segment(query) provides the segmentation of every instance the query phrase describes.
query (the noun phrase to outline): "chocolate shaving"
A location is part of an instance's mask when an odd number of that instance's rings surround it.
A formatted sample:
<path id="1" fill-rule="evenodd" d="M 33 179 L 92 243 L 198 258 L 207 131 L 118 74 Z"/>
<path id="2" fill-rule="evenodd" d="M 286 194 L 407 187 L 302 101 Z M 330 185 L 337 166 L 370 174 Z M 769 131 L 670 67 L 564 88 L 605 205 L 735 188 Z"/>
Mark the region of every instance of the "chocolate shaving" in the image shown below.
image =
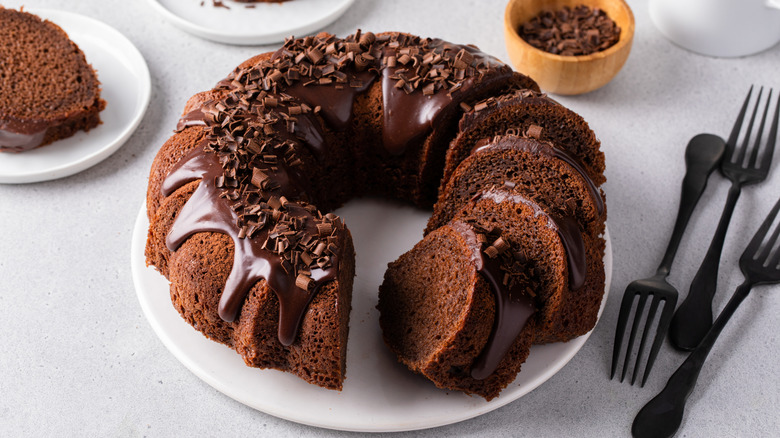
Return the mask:
<path id="1" fill-rule="evenodd" d="M 303 290 L 308 290 L 313 283 L 313 281 L 310 276 L 309 276 L 302 273 L 296 277 L 295 285 L 299 288 Z"/>
<path id="2" fill-rule="evenodd" d="M 541 138 L 542 131 L 543 131 L 542 127 L 538 125 L 532 124 L 527 129 L 525 135 L 530 138 L 539 139 Z"/>
<path id="3" fill-rule="evenodd" d="M 567 6 L 560 10 L 554 11 L 546 10 L 521 25 L 518 30 L 519 36 L 531 45 L 547 52 L 564 56 L 581 56 L 605 50 L 615 44 L 619 40 L 621 29 L 603 10 L 596 8 L 592 9 L 584 4 L 571 8 Z"/>

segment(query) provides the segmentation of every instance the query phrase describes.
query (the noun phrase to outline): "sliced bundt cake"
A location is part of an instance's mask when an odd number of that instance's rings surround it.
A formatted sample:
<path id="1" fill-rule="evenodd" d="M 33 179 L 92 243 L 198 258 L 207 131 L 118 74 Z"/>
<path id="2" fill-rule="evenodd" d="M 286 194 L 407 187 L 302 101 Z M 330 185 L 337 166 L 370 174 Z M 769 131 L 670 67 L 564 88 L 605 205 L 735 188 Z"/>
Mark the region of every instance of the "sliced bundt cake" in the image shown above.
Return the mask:
<path id="1" fill-rule="evenodd" d="M 380 323 L 385 341 L 401 363 L 429 379 L 440 388 L 455 389 L 492 399 L 515 378 L 527 356 L 534 336 L 534 319 L 528 318 L 534 310 L 521 287 L 526 284 L 517 283 L 514 289 L 520 291 L 519 303 L 513 311 L 501 314 L 502 327 L 511 333 L 501 333 L 495 338 L 493 327 L 497 325 L 498 309 L 505 301 L 497 301 L 495 286 L 503 284 L 503 273 L 498 265 L 484 253 L 487 234 L 478 233 L 472 225 L 462 222 L 454 222 L 435 230 L 389 266 L 380 289 L 379 298 Z M 489 351 L 488 344 L 492 344 L 495 351 Z M 478 358 L 482 359 L 479 367 L 475 365 Z"/>
<path id="2" fill-rule="evenodd" d="M 604 292 L 605 277 L 603 261 L 605 245 L 604 238 L 584 232 L 573 213 L 563 208 L 544 205 L 542 199 L 531 200 L 518 191 L 503 187 L 486 189 L 456 214 L 454 220 L 476 223 L 489 230 L 491 225 L 500 229 L 505 240 L 518 244 L 525 239 L 543 239 L 543 234 L 535 237 L 535 231 L 522 226 L 512 226 L 522 222 L 510 222 L 513 213 L 530 206 L 537 218 L 545 218 L 548 227 L 555 230 L 561 252 L 551 258 L 539 260 L 540 265 L 532 265 L 530 272 L 555 272 L 555 287 L 542 287 L 535 294 L 537 307 L 534 343 L 565 342 L 590 331 L 595 325 L 602 296 Z M 557 260 L 561 260 L 566 274 L 558 275 L 560 271 L 550 270 L 559 265 Z"/>
<path id="3" fill-rule="evenodd" d="M 575 295 L 600 298 L 603 291 L 603 277 L 596 272 L 602 259 L 592 261 L 589 256 L 597 255 L 601 244 L 582 236 L 574 219 L 546 213 L 542 206 L 512 191 L 503 188 L 484 191 L 457 214 L 454 220 L 430 233 L 410 251 L 389 265 L 379 296 L 380 323 L 387 343 L 405 365 L 428 378 L 439 387 L 460 390 L 492 399 L 516 377 L 532 343 L 567 340 L 587 332 L 596 321 L 587 316 L 570 317 L 566 312 L 576 310 L 595 316 L 599 307 L 572 309 L 567 302 Z"/>
<path id="4" fill-rule="evenodd" d="M 355 196 L 374 195 L 431 206 L 443 164 L 443 157 L 465 108 L 485 98 L 520 84 L 537 88 L 532 80 L 511 71 L 506 65 L 472 47 L 398 33 L 377 34 L 359 32 L 342 40 L 328 34 L 288 40 L 280 50 L 251 58 L 240 65 L 212 90 L 195 95 L 188 103 L 174 135 L 161 148 L 152 166 L 147 198 L 150 227 L 146 250 L 147 262 L 171 280 L 171 299 L 184 318 L 208 337 L 237 349 L 248 365 L 291 371 L 308 381 L 334 390 L 342 387 L 354 259 L 350 235 L 339 218 L 326 212 Z"/>

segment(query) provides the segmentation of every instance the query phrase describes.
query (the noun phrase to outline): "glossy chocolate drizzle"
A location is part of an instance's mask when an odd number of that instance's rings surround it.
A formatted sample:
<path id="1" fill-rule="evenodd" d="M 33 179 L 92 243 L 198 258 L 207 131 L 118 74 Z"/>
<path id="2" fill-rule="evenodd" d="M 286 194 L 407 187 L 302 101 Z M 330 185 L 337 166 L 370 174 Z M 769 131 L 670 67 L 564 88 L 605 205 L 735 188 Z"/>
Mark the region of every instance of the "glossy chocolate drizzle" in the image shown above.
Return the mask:
<path id="1" fill-rule="evenodd" d="M 43 141 L 46 133 L 46 129 L 30 134 L 26 134 L 0 129 L 0 151 L 9 152 L 21 152 L 33 149 L 40 145 Z"/>
<path id="2" fill-rule="evenodd" d="M 467 92 L 482 77 L 466 77 L 455 92 L 443 88 L 429 96 L 419 91 L 408 94 L 403 88 L 396 87 L 398 73 L 406 70 L 405 66 L 397 65 L 393 67 L 386 66 L 381 71 L 382 79 L 383 113 L 383 146 L 392 155 L 402 155 L 409 145 L 431 133 L 443 114 L 460 103 L 458 96 Z M 470 46 L 452 44 L 439 39 L 425 40 L 426 48 L 440 54 L 448 51 L 454 54 L 464 49 L 472 54 L 479 64 L 492 68 L 496 71 L 505 65 L 494 58 Z M 395 56 L 400 52 L 398 47 L 384 46 L 383 57 Z"/>
<path id="3" fill-rule="evenodd" d="M 544 216 L 547 220 L 547 226 L 557 232 L 565 249 L 569 274 L 569 286 L 573 291 L 581 288 L 584 284 L 586 276 L 587 266 L 586 253 L 581 231 L 575 217 L 559 217 L 551 213 L 546 212 L 537 204 L 519 194 L 505 190 L 494 188 L 481 193 L 478 198 L 492 200 L 496 203 L 509 202 L 527 205 L 533 209 L 535 217 Z"/>
<path id="4" fill-rule="evenodd" d="M 307 307 L 320 285 L 337 277 L 338 267 L 338 255 L 333 255 L 330 268 L 324 269 L 312 269 L 311 276 L 315 286 L 307 290 L 299 288 L 292 277 L 282 266 L 280 256 L 262 247 L 269 233 L 267 227 L 252 237 L 239 237 L 239 230 L 236 226 L 238 218 L 229 201 L 220 195 L 221 191 L 214 182 L 223 175 L 223 169 L 216 154 L 205 152 L 200 145 L 186 155 L 172 170 L 162 185 L 163 194 L 167 196 L 188 182 L 201 178 L 200 184 L 179 213 L 166 239 L 168 250 L 175 251 L 193 234 L 201 232 L 219 232 L 227 235 L 233 240 L 235 248 L 234 261 L 219 303 L 218 311 L 221 318 L 229 323 L 237 318 L 248 292 L 258 280 L 264 279 L 279 299 L 280 311 L 278 337 L 281 343 L 287 347 L 294 342 L 302 319 Z M 316 237 L 317 230 L 311 213 L 299 205 L 290 203 L 285 206 L 287 213 L 305 221 L 307 233 Z"/>
<path id="5" fill-rule="evenodd" d="M 563 161 L 572 167 L 577 173 L 581 175 L 595 204 L 599 215 L 603 215 L 605 210 L 604 202 L 596 185 L 584 169 L 581 163 L 574 156 L 550 143 L 528 138 L 510 135 L 496 137 L 491 139 L 484 139 L 477 142 L 472 150 L 472 154 L 492 149 L 513 148 L 525 151 L 535 155 L 545 155 Z"/>
<path id="6" fill-rule="evenodd" d="M 293 277 L 281 267 L 281 256 L 261 248 L 268 234 L 267 228 L 251 238 L 240 236 L 239 217 L 234 210 L 235 204 L 224 197 L 226 191 L 214 182 L 224 174 L 223 161 L 243 155 L 248 130 L 260 129 L 262 136 L 253 138 L 263 141 L 302 143 L 319 160 L 329 153 L 321 125 L 315 114 L 321 115 L 331 130 L 345 130 L 351 125 L 355 96 L 365 92 L 381 74 L 384 96 L 384 148 L 392 155 L 402 155 L 410 143 L 430 133 L 441 114 L 458 106 L 460 95 L 453 97 L 455 90 L 468 90 L 489 71 L 500 70 L 500 75 L 511 76 L 511 69 L 473 47 L 456 45 L 437 40 L 425 40 L 401 34 L 384 35 L 380 38 L 359 32 L 343 40 L 307 38 L 289 41 L 271 56 L 271 61 L 246 68 L 237 69 L 218 83 L 216 89 L 227 91 L 227 97 L 218 102 L 207 101 L 183 116 L 177 126 L 177 132 L 192 126 L 202 126 L 207 133 L 206 140 L 187 155 L 176 165 L 163 183 L 162 190 L 166 196 L 188 182 L 201 179 L 198 187 L 179 213 L 166 239 L 167 247 L 173 251 L 196 232 L 219 232 L 230 236 L 235 245 L 234 263 L 219 304 L 219 316 L 226 321 L 236 320 L 248 292 L 256 281 L 264 278 L 280 300 L 279 340 L 286 346 L 293 342 L 307 306 L 319 286 L 337 277 L 338 263 L 336 255 L 328 269 L 311 269 L 311 278 L 317 285 L 307 291 L 298 288 Z M 412 45 L 442 53 L 446 50 L 456 63 L 455 54 L 463 50 L 473 57 L 460 72 L 470 72 L 448 82 L 450 88 L 440 88 L 434 93 L 396 88 L 394 76 L 403 70 L 402 66 L 387 67 L 386 56 L 398 55 L 403 48 Z M 303 180 L 297 168 L 285 170 L 284 166 L 267 166 L 262 169 L 278 183 L 280 193 L 292 200 L 306 196 L 302 189 L 293 190 L 293 182 Z M 291 215 L 307 220 L 307 231 L 316 236 L 317 232 L 311 212 L 291 202 L 287 207 Z M 266 131 L 269 127 L 251 121 L 266 120 L 269 114 L 279 115 L 270 134 Z M 234 144 L 216 144 L 225 132 Z M 301 76 L 303 71 L 316 71 L 324 76 Z M 338 44 L 349 46 L 347 52 L 338 52 Z M 321 52 L 316 44 L 328 43 L 328 48 Z M 326 69 L 331 74 L 336 70 L 338 75 L 326 78 Z"/>
<path id="7" fill-rule="evenodd" d="M 179 132 L 190 126 L 198 126 L 207 127 L 206 114 L 203 112 L 201 107 L 198 107 L 185 114 L 181 117 L 177 123 L 176 132 Z"/>
<path id="8" fill-rule="evenodd" d="M 311 106 L 320 108 L 319 114 L 324 118 L 330 128 L 340 131 L 349 127 L 352 119 L 354 102 L 356 96 L 369 88 L 376 78 L 374 72 L 359 72 L 350 79 L 350 85 L 339 88 L 326 85 L 310 85 L 306 86 L 299 82 L 294 84 L 284 91 Z"/>
<path id="9" fill-rule="evenodd" d="M 448 225 L 463 236 L 472 251 L 471 257 L 478 271 L 489 284 L 493 293 L 496 305 L 495 317 L 493 327 L 487 343 L 472 365 L 471 370 L 471 377 L 478 380 L 485 379 L 493 373 L 511 348 L 515 340 L 536 310 L 532 298 L 525 291 L 527 284 L 517 282 L 508 287 L 502 281 L 505 272 L 501 269 L 501 259 L 486 257 L 484 250 L 486 244 L 480 243 L 473 228 L 465 222 L 455 220 Z"/>

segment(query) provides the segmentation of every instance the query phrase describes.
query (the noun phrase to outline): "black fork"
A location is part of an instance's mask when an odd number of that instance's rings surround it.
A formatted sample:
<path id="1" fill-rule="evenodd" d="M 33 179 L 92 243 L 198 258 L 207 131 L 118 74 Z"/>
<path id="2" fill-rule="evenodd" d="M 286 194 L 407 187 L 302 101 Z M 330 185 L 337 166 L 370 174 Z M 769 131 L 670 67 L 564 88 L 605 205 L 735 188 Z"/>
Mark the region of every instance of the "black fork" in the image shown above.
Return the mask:
<path id="1" fill-rule="evenodd" d="M 634 371 L 630 381 L 633 385 L 643 361 L 643 355 L 647 342 L 651 340 L 651 347 L 645 363 L 641 385 L 644 386 L 669 326 L 677 300 L 677 290 L 666 280 L 689 220 L 706 186 L 710 174 L 719 166 L 726 149 L 725 141 L 719 137 L 711 134 L 698 134 L 688 144 L 685 151 L 686 173 L 683 181 L 679 208 L 673 231 L 662 261 L 654 276 L 634 281 L 627 286 L 622 299 L 614 343 L 610 379 L 614 378 L 620 359 L 621 348 L 631 312 L 637 302 L 619 381 L 624 379 L 633 359 Z M 641 341 L 635 357 L 633 354 L 634 342 L 641 330 Z M 653 329 L 656 313 L 660 314 L 657 326 Z M 643 309 L 649 300 L 650 306 L 646 316 Z M 646 323 L 640 328 L 640 321 L 644 318 Z"/>
<path id="2" fill-rule="evenodd" d="M 670 437 L 674 435 L 682 421 L 686 400 L 694 388 L 700 371 L 711 349 L 719 335 L 740 304 L 748 295 L 753 286 L 760 284 L 771 284 L 780 282 L 780 248 L 777 247 L 780 236 L 780 225 L 773 226 L 780 208 L 779 199 L 739 259 L 739 266 L 746 280 L 735 290 L 734 294 L 701 342 L 672 376 L 663 390 L 642 408 L 635 418 L 632 428 L 633 437 Z M 770 236 L 770 228 L 774 230 Z"/>
<path id="3" fill-rule="evenodd" d="M 770 168 L 778 132 L 778 120 L 780 116 L 780 97 L 775 110 L 771 128 L 764 147 L 762 148 L 764 130 L 772 98 L 772 90 L 770 89 L 754 143 L 751 148 L 750 140 L 764 87 L 759 90 L 757 99 L 742 142 L 738 145 L 741 130 L 753 89 L 751 86 L 727 143 L 727 152 L 721 164 L 721 172 L 732 181 L 725 207 L 709 248 L 701 265 L 690 286 L 689 292 L 672 319 L 668 334 L 673 345 L 680 349 L 690 351 L 696 347 L 712 325 L 712 301 L 717 287 L 718 267 L 725 237 L 733 211 L 743 186 L 760 182 L 766 178 Z M 760 148 L 764 151 L 759 161 Z"/>

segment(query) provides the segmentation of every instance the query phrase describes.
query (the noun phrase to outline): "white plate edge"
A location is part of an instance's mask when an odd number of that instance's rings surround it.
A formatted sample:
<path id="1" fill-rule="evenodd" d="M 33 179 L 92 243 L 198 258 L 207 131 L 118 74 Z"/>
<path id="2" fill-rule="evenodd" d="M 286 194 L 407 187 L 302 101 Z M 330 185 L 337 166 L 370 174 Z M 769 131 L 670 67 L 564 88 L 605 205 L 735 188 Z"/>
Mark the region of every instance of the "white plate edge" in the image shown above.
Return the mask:
<path id="1" fill-rule="evenodd" d="M 305 26 L 290 29 L 285 31 L 268 34 L 244 35 L 237 36 L 207 28 L 191 22 L 175 14 L 166 8 L 157 0 L 147 0 L 153 9 L 157 10 L 163 17 L 182 30 L 198 37 L 221 43 L 235 45 L 265 45 L 283 42 L 285 38 L 293 34 L 297 36 L 304 36 L 331 24 L 347 11 L 353 4 L 355 0 L 346 0 L 342 6 L 330 14 L 320 18 Z"/>

